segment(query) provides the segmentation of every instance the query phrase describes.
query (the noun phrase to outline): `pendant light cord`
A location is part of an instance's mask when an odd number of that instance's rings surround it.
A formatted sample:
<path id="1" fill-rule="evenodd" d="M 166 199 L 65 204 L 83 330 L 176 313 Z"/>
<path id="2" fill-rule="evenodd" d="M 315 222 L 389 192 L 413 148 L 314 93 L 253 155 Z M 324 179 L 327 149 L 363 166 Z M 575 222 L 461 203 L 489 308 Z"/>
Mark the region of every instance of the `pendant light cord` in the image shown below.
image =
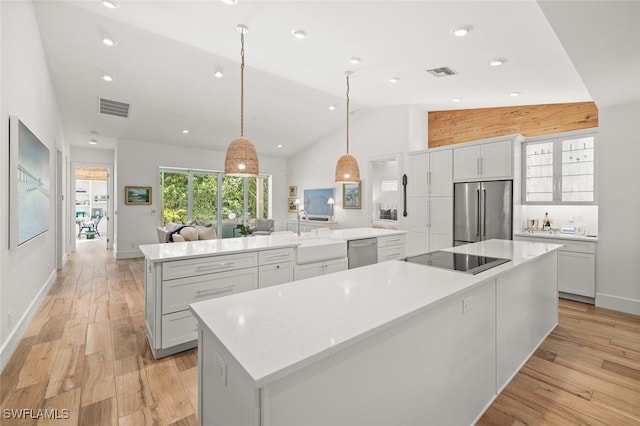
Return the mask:
<path id="1" fill-rule="evenodd" d="M 349 76 L 347 73 L 346 80 L 346 87 L 347 85 L 346 94 L 346 116 L 347 114 L 346 121 L 346 138 L 347 150 L 347 154 L 349 154 L 349 101 Z"/>
<path id="2" fill-rule="evenodd" d="M 240 107 L 240 123 L 241 127 L 240 132 L 240 136 L 243 137 L 244 121 L 244 70 L 245 66 L 244 53 L 244 32 L 241 32 L 241 89 L 240 94 L 241 92 Z"/>

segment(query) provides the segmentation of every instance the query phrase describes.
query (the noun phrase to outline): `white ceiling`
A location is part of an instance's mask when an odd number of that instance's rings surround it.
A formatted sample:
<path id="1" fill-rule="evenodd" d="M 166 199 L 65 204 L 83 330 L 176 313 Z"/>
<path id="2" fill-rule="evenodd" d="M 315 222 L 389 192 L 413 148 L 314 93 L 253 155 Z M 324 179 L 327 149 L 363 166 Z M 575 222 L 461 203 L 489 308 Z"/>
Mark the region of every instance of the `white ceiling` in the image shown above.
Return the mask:
<path id="1" fill-rule="evenodd" d="M 71 145 L 86 147 L 88 139 L 98 139 L 97 148 L 112 148 L 115 140 L 127 139 L 223 150 L 240 131 L 240 37 L 235 25 L 247 24 L 245 86 L 245 133 L 255 144 L 259 155 L 288 157 L 345 124 L 345 70 L 351 70 L 351 110 L 396 105 L 414 105 L 426 111 L 585 101 L 593 100 L 537 2 L 533 1 L 291 1 L 239 0 L 239 4 L 228 6 L 219 1 L 143 1 L 119 0 L 120 8 L 109 10 L 97 0 L 85 1 L 35 1 L 35 8 L 67 139 Z M 98 114 L 98 97 L 131 103 L 129 119 Z M 448 65 L 460 74 L 442 78 L 432 77 L 425 70 Z M 453 37 L 451 28 L 468 24 L 474 27 L 467 37 Z M 508 58 L 502 67 L 489 67 L 488 60 L 495 57 Z M 309 34 L 305 40 L 295 39 L 290 32 L 301 28 Z M 105 47 L 100 41 L 106 35 L 116 40 L 116 47 Z M 213 77 L 215 69 L 222 69 L 226 75 L 221 80 Z M 102 74 L 110 74 L 115 80 L 108 84 L 101 79 Z M 363 60 L 355 66 L 348 60 L 355 55 Z M 520 97 L 509 97 L 511 91 L 522 92 Z M 388 78 L 397 77 L 401 80 L 393 85 Z M 454 97 L 463 98 L 459 103 L 451 102 Z M 189 135 L 183 135 L 181 129 L 190 129 Z"/>

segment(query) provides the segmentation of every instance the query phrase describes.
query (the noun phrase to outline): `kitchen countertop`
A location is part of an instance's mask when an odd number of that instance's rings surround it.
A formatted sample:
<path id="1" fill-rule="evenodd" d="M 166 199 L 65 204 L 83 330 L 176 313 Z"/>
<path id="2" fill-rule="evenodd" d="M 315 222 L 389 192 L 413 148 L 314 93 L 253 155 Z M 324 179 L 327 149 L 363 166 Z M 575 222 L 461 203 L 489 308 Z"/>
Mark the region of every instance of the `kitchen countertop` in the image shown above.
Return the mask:
<path id="1" fill-rule="evenodd" d="M 299 237 L 293 233 L 287 234 L 265 235 L 246 237 L 192 241 L 175 243 L 162 243 L 143 245 L 139 247 L 147 259 L 152 262 L 159 262 L 201 257 L 220 254 L 229 254 L 298 246 L 302 244 L 322 243 L 325 239 L 344 241 L 383 236 L 405 234 L 407 231 L 363 227 L 346 229 L 314 231 L 306 233 Z"/>
<path id="2" fill-rule="evenodd" d="M 598 242 L 598 236 L 587 236 L 583 234 L 564 234 L 557 231 L 541 231 L 532 231 L 534 232 L 524 231 L 514 232 L 513 236 L 530 237 L 534 238 L 553 239 L 561 239 L 581 241 L 585 241 Z"/>
<path id="3" fill-rule="evenodd" d="M 448 249 L 453 252 L 477 254 L 511 259 L 511 261 L 475 275 L 400 261 L 385 262 L 304 280 L 304 285 L 294 282 L 191 304 L 190 308 L 202 326 L 210 329 L 247 373 L 255 388 L 259 388 L 381 331 L 411 316 L 427 310 L 435 304 L 563 246 L 555 244 L 497 240 L 490 240 Z"/>

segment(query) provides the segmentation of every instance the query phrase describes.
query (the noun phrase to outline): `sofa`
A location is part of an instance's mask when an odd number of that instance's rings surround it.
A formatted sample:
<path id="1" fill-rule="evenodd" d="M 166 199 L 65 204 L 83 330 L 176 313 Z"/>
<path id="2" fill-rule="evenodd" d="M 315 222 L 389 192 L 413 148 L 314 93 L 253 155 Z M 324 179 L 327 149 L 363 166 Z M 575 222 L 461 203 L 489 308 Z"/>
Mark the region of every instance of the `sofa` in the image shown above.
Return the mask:
<path id="1" fill-rule="evenodd" d="M 178 242 L 202 240 L 216 239 L 216 234 L 214 226 L 207 226 L 195 225 L 193 226 L 169 222 L 163 227 L 158 227 L 157 230 L 158 241 L 161 243 L 172 242 Z"/>

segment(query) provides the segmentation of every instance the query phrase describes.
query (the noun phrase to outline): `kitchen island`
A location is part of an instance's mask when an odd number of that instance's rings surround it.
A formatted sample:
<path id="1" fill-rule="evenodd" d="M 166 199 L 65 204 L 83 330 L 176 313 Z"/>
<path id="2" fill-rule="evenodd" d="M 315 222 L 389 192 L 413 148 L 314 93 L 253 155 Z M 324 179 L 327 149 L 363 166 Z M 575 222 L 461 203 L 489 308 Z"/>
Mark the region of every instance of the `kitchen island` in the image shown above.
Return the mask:
<path id="1" fill-rule="evenodd" d="M 204 425 L 305 425 L 473 424 L 557 324 L 557 251 L 561 246 L 553 244 L 491 240 L 449 249 L 448 251 L 511 259 L 506 263 L 475 275 L 399 261 L 392 261 L 193 304 L 189 307 L 199 322 L 199 420 Z"/>

